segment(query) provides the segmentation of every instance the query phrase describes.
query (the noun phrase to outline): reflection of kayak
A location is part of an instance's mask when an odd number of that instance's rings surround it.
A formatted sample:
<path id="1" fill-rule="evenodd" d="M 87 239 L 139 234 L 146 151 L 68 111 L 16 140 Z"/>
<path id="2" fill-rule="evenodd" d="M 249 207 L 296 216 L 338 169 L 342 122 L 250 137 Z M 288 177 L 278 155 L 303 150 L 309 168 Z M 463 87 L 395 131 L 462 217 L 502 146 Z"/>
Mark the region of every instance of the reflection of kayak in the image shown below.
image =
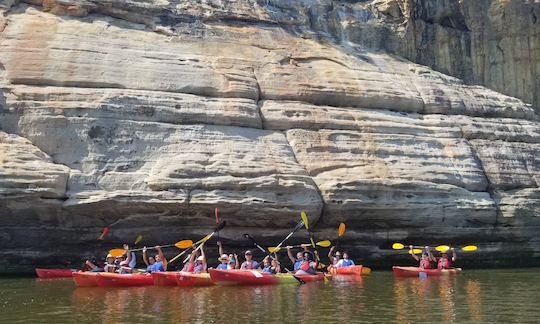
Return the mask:
<path id="1" fill-rule="evenodd" d="M 75 283 L 78 287 L 91 287 L 98 286 L 97 279 L 98 272 L 74 272 L 73 275 L 73 279 Z"/>
<path id="2" fill-rule="evenodd" d="M 350 275 L 361 275 L 363 272 L 363 266 L 361 265 L 357 265 L 353 266 L 341 267 L 337 267 L 331 266 L 329 270 L 330 274 Z"/>
<path id="3" fill-rule="evenodd" d="M 103 287 L 119 287 L 140 286 L 153 285 L 153 278 L 151 275 L 143 274 L 127 274 L 107 273 L 103 272 L 98 274 L 96 278 L 98 286 Z"/>
<path id="4" fill-rule="evenodd" d="M 199 273 L 181 272 L 177 272 L 175 278 L 175 284 L 182 287 L 208 286 L 214 285 L 210 277 L 210 273 Z"/>
<path id="5" fill-rule="evenodd" d="M 393 269 L 395 276 L 400 277 L 418 277 L 423 275 L 420 273 L 423 273 L 428 277 L 441 276 L 450 275 L 454 275 L 459 273 L 463 270 L 461 268 L 445 269 L 423 269 L 416 267 L 410 267 L 394 266 Z"/>
<path id="6" fill-rule="evenodd" d="M 157 286 L 176 286 L 176 276 L 178 272 L 154 272 L 150 275 L 153 277 L 153 284 Z"/>
<path id="7" fill-rule="evenodd" d="M 224 285 L 270 285 L 292 283 L 298 283 L 298 281 L 294 278 L 292 274 L 281 274 L 275 275 L 261 272 L 254 270 L 225 270 L 209 269 L 210 277 L 215 284 Z M 294 275 L 300 278 L 307 282 L 316 281 L 320 281 L 324 279 L 324 273 L 319 273 L 315 275 Z"/>
<path id="8" fill-rule="evenodd" d="M 76 270 L 70 269 L 48 269 L 36 268 L 35 270 L 38 277 L 42 279 L 63 278 L 72 278 L 72 273 Z"/>

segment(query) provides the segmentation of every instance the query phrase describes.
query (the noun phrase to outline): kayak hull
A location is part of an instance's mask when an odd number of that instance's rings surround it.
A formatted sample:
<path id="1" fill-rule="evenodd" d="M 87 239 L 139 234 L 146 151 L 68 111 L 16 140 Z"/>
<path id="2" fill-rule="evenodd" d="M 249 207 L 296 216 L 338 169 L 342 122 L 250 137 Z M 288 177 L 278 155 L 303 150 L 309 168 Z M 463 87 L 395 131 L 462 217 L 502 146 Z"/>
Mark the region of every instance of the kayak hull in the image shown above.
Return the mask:
<path id="1" fill-rule="evenodd" d="M 333 267 L 335 266 L 330 267 L 329 271 L 331 274 L 348 275 L 362 275 L 363 271 L 363 266 L 361 265 L 353 265 L 355 266 L 341 267 Z"/>
<path id="2" fill-rule="evenodd" d="M 318 273 L 315 275 L 305 275 L 279 274 L 275 275 L 252 270 L 226 270 L 210 269 L 209 272 L 211 279 L 216 285 L 271 285 L 284 284 L 299 283 L 294 277 L 300 278 L 306 282 L 320 281 L 324 280 L 324 273 Z"/>
<path id="3" fill-rule="evenodd" d="M 43 279 L 64 278 L 71 278 L 74 271 L 73 269 L 48 269 L 36 268 L 35 270 L 38 277 L 39 278 Z"/>
<path id="4" fill-rule="evenodd" d="M 177 285 L 176 280 L 177 272 L 153 272 L 151 275 L 153 279 L 153 284 L 157 286 L 175 286 Z"/>
<path id="5" fill-rule="evenodd" d="M 153 277 L 151 275 L 143 274 L 128 274 L 106 273 L 99 273 L 96 278 L 98 286 L 106 288 L 113 287 L 122 287 L 145 286 L 154 285 Z"/>
<path id="6" fill-rule="evenodd" d="M 423 269 L 416 267 L 409 267 L 393 266 L 393 272 L 396 277 L 421 277 L 419 276 L 436 277 L 454 275 L 459 273 L 463 270 L 461 268 L 445 269 Z"/>
<path id="7" fill-rule="evenodd" d="M 183 272 L 175 273 L 175 285 L 182 287 L 191 287 L 210 286 L 215 285 L 211 278 L 209 273 L 197 273 Z"/>
<path id="8" fill-rule="evenodd" d="M 73 279 L 75 283 L 78 287 L 98 287 L 97 278 L 98 273 L 96 272 L 74 272 L 73 275 Z"/>

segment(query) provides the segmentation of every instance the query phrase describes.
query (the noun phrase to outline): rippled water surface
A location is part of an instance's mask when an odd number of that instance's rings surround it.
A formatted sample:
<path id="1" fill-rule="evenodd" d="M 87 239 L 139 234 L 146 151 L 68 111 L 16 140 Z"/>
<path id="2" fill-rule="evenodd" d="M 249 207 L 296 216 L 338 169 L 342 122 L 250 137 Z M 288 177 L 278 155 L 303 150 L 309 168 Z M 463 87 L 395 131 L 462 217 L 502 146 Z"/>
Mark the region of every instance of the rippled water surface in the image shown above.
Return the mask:
<path id="1" fill-rule="evenodd" d="M 518 270 L 489 270 L 467 271 L 456 277 L 420 279 L 414 278 L 397 279 L 391 272 L 375 272 L 357 281 L 274 286 L 246 287 L 167 288 L 153 287 L 107 289 L 99 288 L 76 288 L 70 279 L 42 280 L 28 278 L 16 279 L 8 278 L 0 279 L 0 304 L 2 323 L 150 323 L 158 321 L 196 323 L 358 323 L 364 322 L 379 323 L 399 322 L 404 323 L 423 322 L 540 323 L 540 283 L 537 276 L 540 269 L 522 269 Z"/>

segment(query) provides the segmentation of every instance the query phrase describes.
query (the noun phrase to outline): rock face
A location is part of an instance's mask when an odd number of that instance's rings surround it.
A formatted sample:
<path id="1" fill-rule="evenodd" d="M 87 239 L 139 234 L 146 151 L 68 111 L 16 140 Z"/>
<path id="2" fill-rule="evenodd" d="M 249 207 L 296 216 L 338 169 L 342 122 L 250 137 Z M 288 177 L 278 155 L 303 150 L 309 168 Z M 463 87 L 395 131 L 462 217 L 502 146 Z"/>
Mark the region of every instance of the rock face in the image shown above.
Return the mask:
<path id="1" fill-rule="evenodd" d="M 220 234 L 226 246 L 233 249 L 248 246 L 241 233 L 249 232 L 264 244 L 273 245 L 288 233 L 305 209 L 319 239 L 334 238 L 339 221 L 348 223 L 344 243 L 354 256 L 384 266 L 409 258 L 388 248 L 394 242 L 421 244 L 480 244 L 483 254 L 463 258 L 463 264 L 488 265 L 540 264 L 540 243 L 535 234 L 540 228 L 540 123 L 532 105 L 480 86 L 474 86 L 391 54 L 371 50 L 367 40 L 337 38 L 331 22 L 359 27 L 376 16 L 331 16 L 351 7 L 383 14 L 382 30 L 370 29 L 372 41 L 384 35 L 401 42 L 408 29 L 392 29 L 403 17 L 403 1 L 370 1 L 357 4 L 337 1 L 163 1 L 52 1 L 4 2 L 0 8 L 0 211 L 0 272 L 28 270 L 37 264 L 55 264 L 97 253 L 143 234 L 146 245 L 205 236 L 215 223 L 214 207 L 229 225 Z M 95 240 L 105 225 L 110 229 L 104 241 Z M 306 232 L 296 235 L 296 243 L 305 240 Z M 429 5 L 408 3 L 418 10 Z"/>

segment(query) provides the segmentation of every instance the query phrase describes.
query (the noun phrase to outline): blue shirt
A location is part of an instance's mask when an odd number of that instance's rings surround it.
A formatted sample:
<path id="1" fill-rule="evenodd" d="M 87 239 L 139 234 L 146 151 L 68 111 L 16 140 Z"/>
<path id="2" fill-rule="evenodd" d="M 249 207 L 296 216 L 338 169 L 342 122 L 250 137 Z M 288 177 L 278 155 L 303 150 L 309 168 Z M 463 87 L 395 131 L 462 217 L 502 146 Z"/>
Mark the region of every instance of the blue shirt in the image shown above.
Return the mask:
<path id="1" fill-rule="evenodd" d="M 227 270 L 228 268 L 228 264 L 226 264 L 220 263 L 216 268 L 216 269 L 223 270 Z"/>
<path id="2" fill-rule="evenodd" d="M 266 266 L 265 266 L 262 271 L 262 272 L 272 274 L 275 272 L 272 270 L 272 266 L 270 265 Z"/>
<path id="3" fill-rule="evenodd" d="M 294 271 L 297 271 L 300 267 L 303 262 L 303 260 L 301 259 L 297 259 L 294 264 Z"/>
<path id="4" fill-rule="evenodd" d="M 157 262 L 148 266 L 147 268 L 147 272 L 151 273 L 154 272 L 164 272 L 165 270 L 163 266 L 163 262 L 162 261 L 158 261 L 160 262 Z"/>
<path id="5" fill-rule="evenodd" d="M 336 265 L 336 267 L 344 267 L 353 266 L 354 264 L 354 262 L 352 260 L 348 259 L 349 260 L 341 259 Z"/>

